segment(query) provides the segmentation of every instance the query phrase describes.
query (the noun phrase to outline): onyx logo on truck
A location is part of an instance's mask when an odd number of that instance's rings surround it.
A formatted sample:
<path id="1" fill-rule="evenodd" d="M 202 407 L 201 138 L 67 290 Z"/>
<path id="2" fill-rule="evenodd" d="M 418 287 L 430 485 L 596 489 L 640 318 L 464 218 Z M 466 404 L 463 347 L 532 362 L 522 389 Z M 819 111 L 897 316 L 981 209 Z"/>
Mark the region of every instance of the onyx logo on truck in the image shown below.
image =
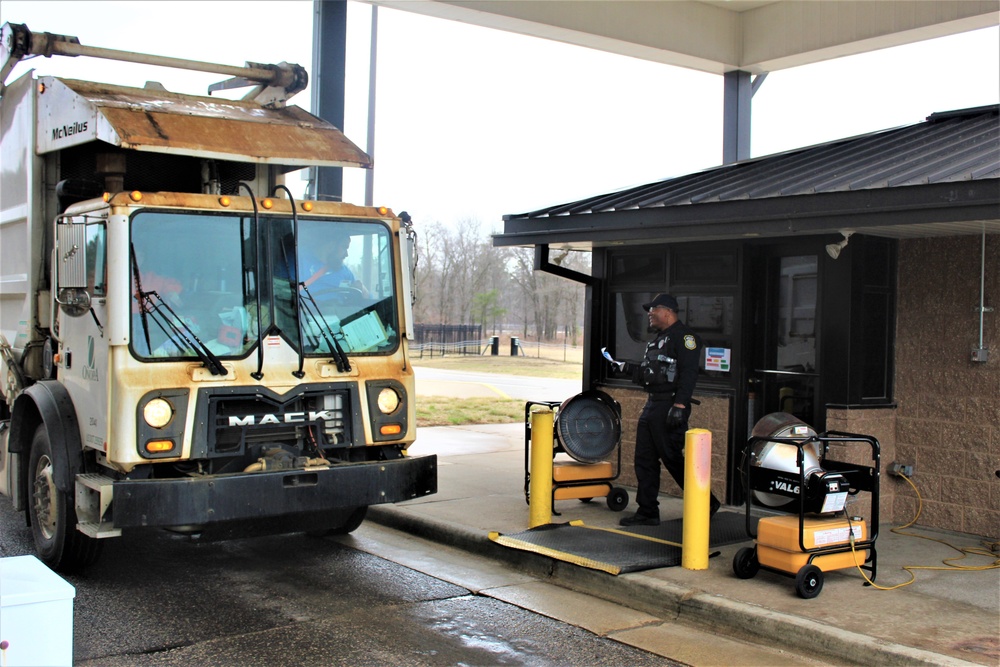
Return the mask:
<path id="1" fill-rule="evenodd" d="M 81 371 L 82 379 L 92 381 L 99 381 L 100 378 L 98 369 L 96 368 L 95 357 L 95 342 L 93 336 L 88 336 L 87 345 L 88 343 L 87 361 Z"/>
<path id="2" fill-rule="evenodd" d="M 79 122 L 75 121 L 72 124 L 54 128 L 52 130 L 52 139 L 53 141 L 61 139 L 80 133 L 87 131 L 88 127 L 88 121 Z"/>

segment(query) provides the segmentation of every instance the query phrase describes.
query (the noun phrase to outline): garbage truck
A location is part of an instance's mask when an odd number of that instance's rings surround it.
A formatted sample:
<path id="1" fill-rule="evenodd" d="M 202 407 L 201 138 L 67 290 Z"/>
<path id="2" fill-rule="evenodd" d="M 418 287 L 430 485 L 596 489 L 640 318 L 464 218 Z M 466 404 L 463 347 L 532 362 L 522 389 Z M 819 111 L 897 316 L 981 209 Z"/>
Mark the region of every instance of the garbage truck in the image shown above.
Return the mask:
<path id="1" fill-rule="evenodd" d="M 56 571 L 76 571 L 97 561 L 105 539 L 163 528 L 207 539 L 298 532 L 320 535 L 351 532 L 363 522 L 368 506 L 422 497 L 437 492 L 437 457 L 408 454 L 415 439 L 414 379 L 407 355 L 412 330 L 413 223 L 405 212 L 293 195 L 288 175 L 312 167 L 371 167 L 370 158 L 333 125 L 286 102 L 309 81 L 304 68 L 289 63 L 230 66 L 86 46 L 75 37 L 37 32 L 10 22 L 2 27 L 0 98 L 0 381 L 0 491 L 26 516 L 39 558 Z M 91 56 L 230 75 L 203 95 L 173 93 L 153 81 L 137 88 L 26 73 L 7 84 L 16 63 L 30 56 Z M 242 87 L 250 88 L 239 100 L 213 93 Z"/>

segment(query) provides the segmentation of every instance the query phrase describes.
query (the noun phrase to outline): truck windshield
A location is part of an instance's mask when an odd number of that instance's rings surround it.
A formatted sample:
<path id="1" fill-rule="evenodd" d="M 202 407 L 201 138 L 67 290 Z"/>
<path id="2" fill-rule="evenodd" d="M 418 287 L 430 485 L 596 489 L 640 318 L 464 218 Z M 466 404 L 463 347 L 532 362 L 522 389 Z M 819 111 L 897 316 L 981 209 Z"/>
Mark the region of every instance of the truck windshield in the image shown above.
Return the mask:
<path id="1" fill-rule="evenodd" d="M 345 355 L 391 353 L 399 343 L 390 231 L 383 223 L 299 218 L 296 245 L 291 218 L 261 215 L 259 230 L 250 216 L 144 210 L 133 215 L 131 227 L 132 320 L 131 347 L 137 358 L 201 359 L 206 351 L 219 358 L 245 357 L 257 346 L 259 325 L 266 336 L 280 336 L 306 356 L 332 355 L 338 346 Z M 170 318 L 177 326 L 160 326 L 148 310 L 159 306 L 159 316 Z"/>

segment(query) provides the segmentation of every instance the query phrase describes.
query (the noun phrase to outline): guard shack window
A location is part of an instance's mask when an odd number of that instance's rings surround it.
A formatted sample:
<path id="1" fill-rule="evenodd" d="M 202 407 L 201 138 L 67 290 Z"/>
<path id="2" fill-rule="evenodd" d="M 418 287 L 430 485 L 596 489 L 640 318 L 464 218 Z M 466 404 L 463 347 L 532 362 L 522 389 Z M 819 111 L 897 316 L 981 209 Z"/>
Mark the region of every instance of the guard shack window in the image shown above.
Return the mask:
<path id="1" fill-rule="evenodd" d="M 678 299 L 680 319 L 697 331 L 707 351 L 710 347 L 716 356 L 707 370 L 705 353 L 701 360 L 701 382 L 731 384 L 733 348 L 738 337 L 737 296 L 739 269 L 739 252 L 735 245 L 718 245 L 689 244 L 681 246 L 656 246 L 639 250 L 610 251 L 608 258 L 608 312 L 606 337 L 608 350 L 617 360 L 640 360 L 647 343 L 655 337 L 655 332 L 649 328 L 647 314 L 641 306 L 660 292 L 669 292 Z M 601 376 L 609 382 L 630 382 L 629 377 L 606 364 Z"/>

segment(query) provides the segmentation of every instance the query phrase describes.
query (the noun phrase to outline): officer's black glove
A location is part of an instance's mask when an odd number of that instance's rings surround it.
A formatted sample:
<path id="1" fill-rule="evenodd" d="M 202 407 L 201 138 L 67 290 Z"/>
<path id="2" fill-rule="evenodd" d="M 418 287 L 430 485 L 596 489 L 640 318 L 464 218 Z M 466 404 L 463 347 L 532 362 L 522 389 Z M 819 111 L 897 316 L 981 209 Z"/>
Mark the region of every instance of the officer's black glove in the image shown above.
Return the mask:
<path id="1" fill-rule="evenodd" d="M 672 430 L 681 426 L 684 422 L 684 409 L 676 406 L 671 406 L 667 414 L 666 421 L 666 426 L 668 430 Z"/>

